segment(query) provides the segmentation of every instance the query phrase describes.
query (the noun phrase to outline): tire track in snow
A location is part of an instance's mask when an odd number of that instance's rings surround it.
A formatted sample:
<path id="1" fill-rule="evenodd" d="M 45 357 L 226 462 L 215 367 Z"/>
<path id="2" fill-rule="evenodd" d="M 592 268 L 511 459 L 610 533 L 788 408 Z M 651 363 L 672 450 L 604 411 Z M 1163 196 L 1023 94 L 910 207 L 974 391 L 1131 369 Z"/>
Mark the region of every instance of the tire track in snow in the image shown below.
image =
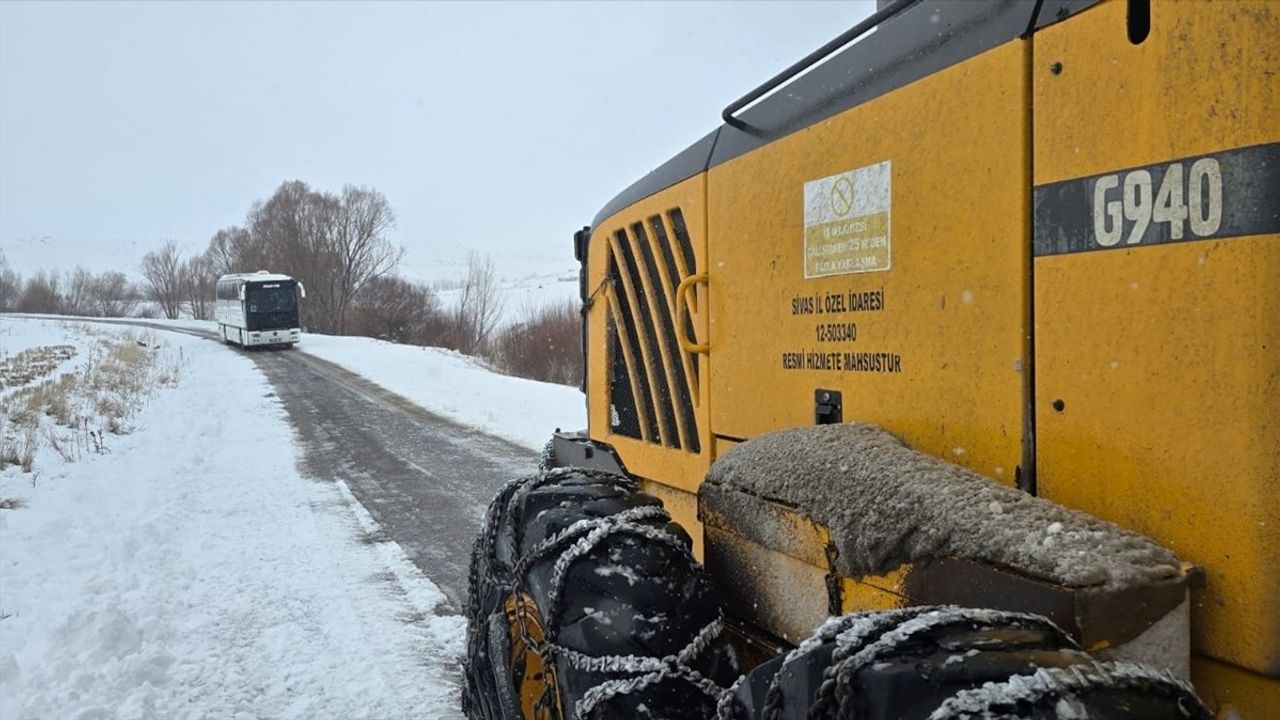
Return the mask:
<path id="1" fill-rule="evenodd" d="M 299 436 L 305 471 L 316 478 L 342 482 L 377 524 L 379 537 L 398 543 L 407 558 L 442 589 L 455 612 L 465 607 L 470 549 L 490 499 L 508 479 L 534 471 L 538 457 L 529 450 L 448 421 L 336 365 L 301 352 L 254 352 L 250 353 L 275 388 Z"/>

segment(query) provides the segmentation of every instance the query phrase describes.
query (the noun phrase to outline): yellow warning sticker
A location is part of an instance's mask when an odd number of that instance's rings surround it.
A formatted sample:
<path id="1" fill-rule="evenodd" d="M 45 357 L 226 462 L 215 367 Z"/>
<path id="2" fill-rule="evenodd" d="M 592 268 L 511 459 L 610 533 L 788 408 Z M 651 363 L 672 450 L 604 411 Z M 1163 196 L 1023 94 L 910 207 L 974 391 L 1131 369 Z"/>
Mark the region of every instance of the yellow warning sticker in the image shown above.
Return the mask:
<path id="1" fill-rule="evenodd" d="M 889 160 L 879 163 L 804 183 L 805 221 L 805 278 L 812 278 L 855 273 L 886 271 L 890 269 L 890 188 L 891 170 Z"/>

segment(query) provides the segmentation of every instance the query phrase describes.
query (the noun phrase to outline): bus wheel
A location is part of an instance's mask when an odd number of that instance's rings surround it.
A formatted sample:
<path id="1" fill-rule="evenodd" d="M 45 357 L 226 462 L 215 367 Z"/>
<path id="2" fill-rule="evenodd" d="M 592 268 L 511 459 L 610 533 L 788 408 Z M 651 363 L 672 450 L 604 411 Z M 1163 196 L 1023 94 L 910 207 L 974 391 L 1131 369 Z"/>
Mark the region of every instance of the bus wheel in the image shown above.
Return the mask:
<path id="1" fill-rule="evenodd" d="M 937 720 L 990 717 L 1048 720 L 1065 717 L 1101 720 L 1211 718 L 1189 685 L 1168 673 L 1132 663 L 1095 661 L 1053 623 L 1039 615 L 945 606 L 862 613 L 833 618 L 797 649 L 761 665 L 743 679 L 721 706 L 718 718 L 785 718 L 915 718 Z"/>
<path id="2" fill-rule="evenodd" d="M 467 614 L 469 624 L 464 709 L 471 720 L 593 718 L 705 718 L 713 716 L 718 698 L 737 676 L 732 655 L 721 635 L 722 622 L 718 597 L 709 578 L 691 557 L 689 536 L 668 516 L 659 500 L 641 492 L 631 479 L 582 469 L 555 469 L 507 485 L 491 503 L 485 526 L 473 546 Z"/>

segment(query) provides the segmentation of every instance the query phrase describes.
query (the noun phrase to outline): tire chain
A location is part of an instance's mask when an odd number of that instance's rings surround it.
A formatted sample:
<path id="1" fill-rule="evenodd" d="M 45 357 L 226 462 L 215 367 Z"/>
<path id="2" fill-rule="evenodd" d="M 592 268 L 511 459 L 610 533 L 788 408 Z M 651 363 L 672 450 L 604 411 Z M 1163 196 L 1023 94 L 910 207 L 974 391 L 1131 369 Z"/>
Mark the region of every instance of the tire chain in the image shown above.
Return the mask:
<path id="1" fill-rule="evenodd" d="M 546 442 L 539 456 L 538 471 L 541 474 L 548 472 L 554 468 L 554 455 L 555 440 L 554 437 Z"/>
<path id="2" fill-rule="evenodd" d="M 761 714 L 761 720 L 777 720 L 782 704 L 782 685 L 777 681 L 792 662 L 801 657 L 818 645 L 835 640 L 860 623 L 875 622 L 874 627 L 886 626 L 885 629 L 903 620 L 916 615 L 921 608 L 909 608 L 902 610 L 891 611 L 883 616 L 883 623 L 879 618 L 871 619 L 859 614 L 845 615 L 831 619 L 818 629 L 812 637 L 790 651 L 779 667 L 778 671 L 766 694 L 765 701 Z M 828 680 L 824 679 L 823 687 L 830 691 L 834 686 L 835 678 Z M 733 720 L 731 715 L 721 720 Z"/>
<path id="3" fill-rule="evenodd" d="M 1041 668 L 1031 675 L 1014 676 L 1002 683 L 987 683 L 981 687 L 962 691 L 948 699 L 929 716 L 928 720 L 958 720 L 976 717 L 987 717 L 996 712 L 1009 712 L 998 707 L 1026 703 L 1035 704 L 1060 694 L 1075 694 L 1092 690 L 1125 690 L 1150 691 L 1157 688 L 1168 697 L 1177 701 L 1179 708 L 1187 717 L 1208 719 L 1210 715 L 1198 699 L 1191 685 L 1169 672 L 1127 662 L 1093 662 L 1061 668 Z"/>
<path id="4" fill-rule="evenodd" d="M 744 716 L 738 711 L 742 709 L 735 696 L 741 686 L 748 678 L 748 674 L 743 674 L 727 689 L 719 697 L 716 710 L 716 720 L 744 720 Z"/>
<path id="5" fill-rule="evenodd" d="M 829 665 L 824 672 L 824 681 L 808 714 L 809 720 L 822 720 L 832 716 L 831 709 L 839 717 L 853 701 L 853 676 L 862 669 L 890 652 L 898 645 L 920 634 L 952 624 L 972 623 L 982 627 L 1014 627 L 1039 629 L 1054 633 L 1067 648 L 1076 649 L 1077 644 L 1050 620 L 1034 614 L 945 606 L 922 606 L 888 614 L 883 623 L 878 619 L 871 627 L 855 625 L 837 638 L 838 646 Z"/>
<path id="6" fill-rule="evenodd" d="M 725 696 L 726 690 L 701 674 L 689 664 L 710 646 L 724 629 L 721 615 L 702 629 L 680 652 L 662 658 L 631 655 L 589 655 L 557 644 L 559 607 L 569 566 L 608 536 L 620 533 L 636 535 L 668 545 L 689 556 L 689 547 L 670 534 L 638 521 L 671 518 L 660 505 L 646 505 L 600 517 L 580 520 L 539 543 L 518 560 L 512 574 L 512 585 L 506 591 L 514 595 L 519 609 L 527 574 L 533 563 L 559 549 L 553 568 L 551 596 L 544 624 L 544 639 L 540 643 L 531 637 L 524 622 L 524 612 L 518 610 L 521 640 L 542 659 L 545 668 L 555 659 L 562 658 L 578 670 L 632 673 L 632 677 L 605 681 L 587 690 L 574 706 L 573 718 L 584 718 L 601 703 L 620 695 L 630 694 L 667 680 L 684 680 L 718 701 Z M 522 491 L 528 492 L 572 473 L 607 482 L 626 492 L 637 492 L 638 486 L 630 479 L 599 471 L 559 468 L 508 483 L 491 504 L 485 533 L 476 542 L 483 542 L 484 557 L 492 558 L 498 542 L 505 541 L 514 558 L 518 549 L 515 524 L 510 522 L 504 537 L 499 538 L 499 522 L 503 513 L 510 517 Z M 554 702 L 555 687 L 549 681 L 550 673 L 544 672 L 545 692 L 539 702 Z M 471 580 L 473 596 L 481 581 L 473 564 Z"/>
<path id="7" fill-rule="evenodd" d="M 823 673 L 823 679 L 806 716 L 811 720 L 824 720 L 846 709 L 851 698 L 852 677 L 860 669 L 915 635 L 952 623 L 973 622 L 989 625 L 1000 622 L 1013 622 L 1023 627 L 1032 626 L 1052 632 L 1068 647 L 1075 647 L 1074 642 L 1050 621 L 1035 615 L 949 606 L 920 606 L 895 610 L 860 613 L 831 618 L 808 639 L 789 652 L 778 668 L 766 693 L 760 716 L 761 720 L 777 720 L 781 711 L 783 698 L 780 680 L 788 666 L 821 644 L 836 641 L 837 647 Z M 734 694 L 747 676 L 743 676 L 722 696 L 717 708 L 717 720 L 738 720 L 742 717 L 740 705 L 734 700 Z M 905 623 L 930 614 L 929 620 L 908 626 L 903 632 L 893 632 Z"/>

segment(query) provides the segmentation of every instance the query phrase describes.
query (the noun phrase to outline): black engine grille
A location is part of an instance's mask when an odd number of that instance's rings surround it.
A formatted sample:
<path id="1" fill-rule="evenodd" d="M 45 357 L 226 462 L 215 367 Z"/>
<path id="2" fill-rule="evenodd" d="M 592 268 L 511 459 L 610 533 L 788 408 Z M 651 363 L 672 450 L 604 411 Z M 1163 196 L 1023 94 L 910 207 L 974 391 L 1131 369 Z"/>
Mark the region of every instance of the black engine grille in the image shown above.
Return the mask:
<path id="1" fill-rule="evenodd" d="M 694 407 L 699 380 L 698 356 L 683 351 L 677 341 L 675 291 L 682 279 L 698 272 L 692 243 L 681 209 L 675 208 L 608 232 L 609 251 L 607 271 L 608 288 L 607 349 L 610 358 L 611 426 L 614 433 L 694 453 L 701 451 Z M 689 338 L 695 338 L 693 322 L 686 312 L 684 332 Z"/>

